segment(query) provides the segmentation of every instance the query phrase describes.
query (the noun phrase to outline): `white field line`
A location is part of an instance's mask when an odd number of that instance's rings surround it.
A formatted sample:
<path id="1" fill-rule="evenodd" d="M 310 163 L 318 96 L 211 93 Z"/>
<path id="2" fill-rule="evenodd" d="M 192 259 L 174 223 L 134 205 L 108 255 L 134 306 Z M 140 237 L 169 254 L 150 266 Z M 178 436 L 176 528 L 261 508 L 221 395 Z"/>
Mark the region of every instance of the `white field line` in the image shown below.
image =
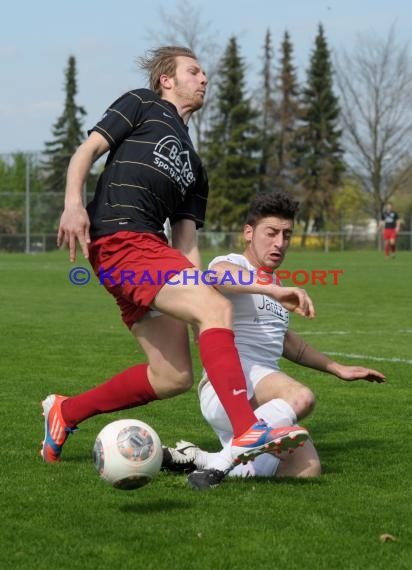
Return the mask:
<path id="1" fill-rule="evenodd" d="M 338 356 L 348 358 L 363 360 L 369 360 L 383 362 L 387 362 L 400 363 L 412 365 L 412 360 L 395 357 L 380 357 L 353 353 L 331 352 L 322 351 L 327 355 L 332 356 Z M 308 331 L 298 333 L 303 336 L 308 335 L 345 335 L 362 334 L 375 336 L 380 333 L 387 335 L 389 332 L 384 330 L 380 331 L 343 331 L 339 330 L 337 331 Z M 412 329 L 403 329 L 395 332 L 395 334 L 408 334 L 412 333 Z"/>
<path id="2" fill-rule="evenodd" d="M 321 335 L 354 335 L 352 334 L 361 335 L 371 335 L 375 336 L 378 334 L 383 334 L 388 335 L 388 330 L 368 331 L 358 331 L 360 330 L 344 331 L 339 330 L 337 331 L 300 331 L 298 334 L 302 336 L 309 335 L 314 335 L 312 336 Z M 403 330 L 394 331 L 393 334 L 412 334 L 412 329 L 401 329 Z"/>
<path id="3" fill-rule="evenodd" d="M 384 362 L 400 363 L 412 365 L 412 360 L 408 359 L 404 359 L 396 357 L 380 357 L 350 353 L 332 352 L 328 352 L 324 351 L 324 354 L 331 356 L 339 356 L 347 358 L 357 359 L 364 360 L 368 360 Z"/>

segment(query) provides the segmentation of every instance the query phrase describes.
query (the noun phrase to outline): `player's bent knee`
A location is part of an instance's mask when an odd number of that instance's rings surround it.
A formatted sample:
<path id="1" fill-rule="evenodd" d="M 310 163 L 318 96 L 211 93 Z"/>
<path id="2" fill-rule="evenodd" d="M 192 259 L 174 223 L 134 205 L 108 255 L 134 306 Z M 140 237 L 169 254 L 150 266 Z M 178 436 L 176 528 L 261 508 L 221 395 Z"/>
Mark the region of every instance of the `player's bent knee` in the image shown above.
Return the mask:
<path id="1" fill-rule="evenodd" d="M 312 412 L 315 407 L 316 401 L 314 393 L 308 388 L 304 387 L 299 392 L 297 409 L 296 414 L 298 418 L 302 418 L 306 416 Z"/>

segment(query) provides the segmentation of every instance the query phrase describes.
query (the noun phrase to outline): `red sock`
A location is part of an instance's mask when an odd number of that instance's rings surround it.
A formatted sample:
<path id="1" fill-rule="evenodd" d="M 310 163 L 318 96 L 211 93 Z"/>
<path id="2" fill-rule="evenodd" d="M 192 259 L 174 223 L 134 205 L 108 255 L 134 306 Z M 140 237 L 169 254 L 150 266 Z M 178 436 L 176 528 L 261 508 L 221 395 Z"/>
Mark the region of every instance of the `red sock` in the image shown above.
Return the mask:
<path id="1" fill-rule="evenodd" d="M 69 426 L 74 427 L 79 423 L 95 415 L 126 409 L 143 405 L 152 401 L 158 399 L 148 379 L 147 372 L 148 364 L 140 364 L 127 369 L 112 378 L 106 382 L 79 395 L 70 397 L 62 403 L 62 415 Z"/>
<path id="2" fill-rule="evenodd" d="M 385 255 L 388 256 L 389 256 L 390 252 L 390 245 L 391 244 L 387 243 L 385 245 Z"/>
<path id="3" fill-rule="evenodd" d="M 212 328 L 201 333 L 199 337 L 199 347 L 201 359 L 208 377 L 214 388 L 231 422 L 235 438 L 245 432 L 257 420 L 247 398 L 246 383 L 240 361 L 239 355 L 234 342 L 234 334 L 232 330 L 221 328 Z"/>

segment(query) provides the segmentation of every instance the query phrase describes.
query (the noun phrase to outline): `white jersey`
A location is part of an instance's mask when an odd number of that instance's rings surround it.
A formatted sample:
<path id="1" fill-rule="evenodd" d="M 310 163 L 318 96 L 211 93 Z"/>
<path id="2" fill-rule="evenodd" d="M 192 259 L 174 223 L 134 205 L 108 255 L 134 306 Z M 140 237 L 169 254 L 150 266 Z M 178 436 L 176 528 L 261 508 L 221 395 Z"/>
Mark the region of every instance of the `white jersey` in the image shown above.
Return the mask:
<path id="1" fill-rule="evenodd" d="M 248 400 L 252 398 L 256 386 L 262 379 L 278 370 L 278 361 L 283 352 L 284 337 L 288 329 L 289 313 L 282 305 L 270 297 L 263 294 L 237 293 L 230 294 L 227 289 L 224 294 L 233 303 L 235 343 L 238 350 L 246 382 Z M 229 445 L 233 436 L 233 431 L 231 423 L 212 385 L 204 372 L 204 376 L 199 384 L 199 395 L 202 414 L 218 436 L 222 445 Z M 256 458 L 254 462 L 249 462 L 245 465 L 237 466 L 229 473 L 234 476 L 247 477 L 251 476 L 274 477 L 279 463 L 279 459 L 269 454 L 265 453 Z M 214 258 L 209 265 L 209 269 L 213 270 L 213 265 L 220 262 L 227 262 L 235 264 L 256 275 L 257 269 L 253 267 L 243 255 L 231 253 L 227 255 Z M 273 419 L 262 414 L 262 418 L 269 422 Z M 233 269 L 233 278 L 237 281 L 237 270 Z M 245 284 L 250 280 L 246 277 Z M 289 422 L 296 421 L 296 417 Z"/>
<path id="2" fill-rule="evenodd" d="M 289 312 L 278 302 L 271 297 L 261 294 L 249 294 L 230 293 L 223 291 L 224 295 L 232 302 L 234 310 L 234 320 L 233 325 L 235 336 L 235 341 L 241 360 L 246 359 L 257 363 L 262 366 L 275 367 L 283 352 L 284 337 L 287 331 L 289 322 Z M 210 262 L 209 269 L 213 270 L 213 265 L 220 262 L 228 262 L 241 266 L 247 270 L 256 274 L 257 269 L 250 264 L 246 257 L 240 254 L 231 253 L 225 256 L 218 256 Z M 236 269 L 232 275 L 237 278 Z M 246 278 L 245 282 L 250 281 Z"/>

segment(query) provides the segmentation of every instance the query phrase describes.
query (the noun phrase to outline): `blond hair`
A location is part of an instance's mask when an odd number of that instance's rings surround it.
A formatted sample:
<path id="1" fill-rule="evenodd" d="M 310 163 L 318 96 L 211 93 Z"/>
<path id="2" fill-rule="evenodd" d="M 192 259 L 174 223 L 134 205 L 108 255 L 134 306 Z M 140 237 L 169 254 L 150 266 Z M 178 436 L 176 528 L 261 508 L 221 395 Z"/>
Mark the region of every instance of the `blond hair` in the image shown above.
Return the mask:
<path id="1" fill-rule="evenodd" d="M 160 75 L 166 75 L 172 77 L 175 75 L 176 69 L 176 57 L 180 56 L 189 57 L 193 59 L 197 59 L 192 50 L 188 48 L 179 46 L 165 46 L 150 50 L 143 56 L 137 59 L 137 63 L 141 69 L 147 72 L 148 76 L 150 89 L 161 95 Z"/>

